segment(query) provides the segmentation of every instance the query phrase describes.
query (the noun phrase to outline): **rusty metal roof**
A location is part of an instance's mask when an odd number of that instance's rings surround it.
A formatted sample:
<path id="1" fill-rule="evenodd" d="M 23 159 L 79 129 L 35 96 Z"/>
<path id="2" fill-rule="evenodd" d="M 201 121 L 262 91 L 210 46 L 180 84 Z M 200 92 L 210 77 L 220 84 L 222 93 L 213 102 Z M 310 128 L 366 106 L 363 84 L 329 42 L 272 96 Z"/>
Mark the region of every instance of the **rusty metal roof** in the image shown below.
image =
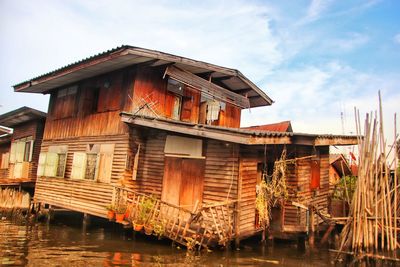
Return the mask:
<path id="1" fill-rule="evenodd" d="M 41 111 L 28 107 L 25 106 L 20 108 L 1 115 L 0 116 L 0 125 L 8 127 L 12 127 L 21 123 L 37 119 L 41 119 L 46 118 L 47 114 Z"/>
<path id="2" fill-rule="evenodd" d="M 81 80 L 130 66 L 142 63 L 154 67 L 171 64 L 197 75 L 207 74 L 211 78 L 211 82 L 215 82 L 229 90 L 249 98 L 251 107 L 271 105 L 274 102 L 259 88 L 239 71 L 235 69 L 227 68 L 212 64 L 166 53 L 127 45 L 118 47 L 84 59 L 31 79 L 17 84 L 13 86 L 16 92 L 47 93 L 52 90 Z"/>
<path id="3" fill-rule="evenodd" d="M 282 122 L 270 124 L 260 125 L 245 127 L 241 127 L 241 129 L 252 130 L 266 131 L 281 132 L 293 132 L 292 128 L 291 123 L 290 121 L 284 121 Z"/>

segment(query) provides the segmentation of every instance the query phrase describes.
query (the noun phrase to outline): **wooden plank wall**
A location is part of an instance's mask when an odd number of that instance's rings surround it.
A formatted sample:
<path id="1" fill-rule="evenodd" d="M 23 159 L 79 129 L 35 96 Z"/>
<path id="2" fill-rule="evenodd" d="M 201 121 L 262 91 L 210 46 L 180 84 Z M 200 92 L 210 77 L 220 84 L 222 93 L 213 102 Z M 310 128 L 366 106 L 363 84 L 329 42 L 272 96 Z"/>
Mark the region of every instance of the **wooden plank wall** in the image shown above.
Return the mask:
<path id="1" fill-rule="evenodd" d="M 68 145 L 67 163 L 66 165 L 65 178 L 48 178 L 42 177 L 37 180 L 35 196 L 36 201 L 38 201 L 82 212 L 87 212 L 94 215 L 105 217 L 106 213 L 105 206 L 111 203 L 112 195 L 112 184 L 120 185 L 125 172 L 126 156 L 129 151 L 129 134 L 121 135 L 71 138 L 60 140 L 44 140 L 42 144 L 42 152 L 47 152 L 50 145 Z M 73 180 L 69 179 L 72 168 L 73 152 L 85 152 L 88 144 L 105 144 L 107 143 L 113 143 L 115 144 L 111 178 L 111 184 L 101 183 L 95 181 L 81 180 Z"/>
<path id="2" fill-rule="evenodd" d="M 205 139 L 205 150 L 204 154 L 206 158 L 204 180 L 204 184 L 203 203 L 211 203 L 225 201 L 227 198 L 231 200 L 236 199 L 238 170 L 238 146 L 234 144 Z M 146 145 L 141 150 L 139 162 L 138 179 L 137 181 L 140 191 L 160 197 L 161 196 L 164 171 L 164 160 L 165 162 L 164 150 L 167 133 L 161 131 L 149 130 L 146 133 L 146 139 L 143 143 Z"/>
<path id="3" fill-rule="evenodd" d="M 241 236 L 248 236 L 252 235 L 255 231 L 255 218 L 256 212 L 255 208 L 256 196 L 257 168 L 258 162 L 258 158 L 257 151 L 249 147 L 241 146 L 240 154 L 239 177 L 239 189 L 238 193 L 239 205 L 239 220 L 240 224 L 239 230 Z"/>
<path id="4" fill-rule="evenodd" d="M 227 201 L 227 199 L 232 200 L 236 200 L 238 187 L 238 171 L 239 167 L 238 156 L 239 148 L 237 144 L 229 143 L 208 139 L 206 147 L 206 161 L 204 181 L 204 189 L 203 202 L 207 203 Z"/>
<path id="5" fill-rule="evenodd" d="M 293 191 L 297 187 L 297 193 L 293 196 L 291 196 L 291 200 L 299 202 L 306 205 L 311 204 L 316 205 L 322 212 L 327 213 L 329 189 L 329 147 L 317 147 L 314 153 L 312 146 L 298 146 L 295 148 L 296 152 L 296 157 L 302 157 L 312 155 L 316 152 L 319 154 L 320 164 L 320 188 L 314 191 L 310 189 L 311 169 L 311 164 L 310 166 L 311 159 L 297 160 L 295 169 L 291 169 L 290 174 L 291 180 L 290 185 Z M 285 206 L 285 226 L 293 226 L 300 225 L 305 226 L 307 213 L 304 209 L 299 209 L 290 204 Z M 321 221 L 321 218 L 315 217 L 316 222 Z M 297 180 L 297 186 L 295 185 Z"/>
<path id="6" fill-rule="evenodd" d="M 50 97 L 49 112 L 44 135 L 44 139 L 57 139 L 84 136 L 113 135 L 123 134 L 128 132 L 128 128 L 125 123 L 121 122 L 119 114 L 121 110 L 130 110 L 131 102 L 128 96 L 133 96 L 133 87 L 135 75 L 135 67 L 129 68 L 98 76 L 77 83 L 78 88 L 74 102 L 69 103 L 69 105 L 74 105 L 72 116 L 64 118 L 58 117 L 56 108 L 61 100 L 57 96 L 57 91 L 53 92 Z M 70 107 L 64 107 L 70 111 Z M 105 86 L 111 86 L 106 89 Z M 96 103 L 97 98 L 98 106 Z"/>
<path id="7" fill-rule="evenodd" d="M 164 132 L 153 130 L 144 130 L 146 131 L 141 133 L 146 135 L 146 138 L 138 139 L 141 144 L 141 150 L 139 160 L 139 166 L 137 180 L 138 187 L 140 191 L 148 194 L 152 194 L 160 198 L 161 198 L 164 170 L 164 149 L 166 137 L 167 134 Z"/>

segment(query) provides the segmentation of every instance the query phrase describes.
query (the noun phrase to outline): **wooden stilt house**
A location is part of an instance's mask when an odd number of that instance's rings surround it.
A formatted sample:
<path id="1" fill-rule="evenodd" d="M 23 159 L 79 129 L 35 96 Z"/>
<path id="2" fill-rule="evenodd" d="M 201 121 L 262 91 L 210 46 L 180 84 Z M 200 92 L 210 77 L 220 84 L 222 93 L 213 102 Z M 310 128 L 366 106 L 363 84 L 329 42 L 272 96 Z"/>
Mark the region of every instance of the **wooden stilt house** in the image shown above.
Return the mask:
<path id="1" fill-rule="evenodd" d="M 215 242 L 223 244 L 235 238 L 242 238 L 256 234 L 260 230 L 255 209 L 256 185 L 265 166 L 272 165 L 284 149 L 288 149 L 288 157 L 301 158 L 290 171 L 289 183 L 293 191 L 293 198 L 311 199 L 321 206 L 325 205 L 325 189 L 328 185 L 329 157 L 329 145 L 354 144 L 357 139 L 347 136 L 313 135 L 240 129 L 241 109 L 271 105 L 273 101 L 260 89 L 239 71 L 156 51 L 128 46 L 122 46 L 75 63 L 14 86 L 16 92 L 46 93 L 51 95 L 38 169 L 38 181 L 36 185 L 36 201 L 106 218 L 105 206 L 111 203 L 118 205 L 124 202 L 132 207 L 131 218 L 137 220 L 146 203 L 153 203 L 147 220 L 163 228 L 163 235 L 183 244 L 205 246 Z M 304 214 L 297 207 L 288 205 L 282 212 L 280 227 L 297 227 L 299 222 L 305 224 Z"/>
<path id="2" fill-rule="evenodd" d="M 46 116 L 46 113 L 27 107 L 23 107 L 4 114 L 0 115 L 0 125 L 9 128 L 13 128 L 12 133 L 10 132 L 0 137 L 0 152 L 1 156 L 0 177 L 0 186 L 17 186 L 30 187 L 33 189 L 36 178 L 37 167 Z"/>

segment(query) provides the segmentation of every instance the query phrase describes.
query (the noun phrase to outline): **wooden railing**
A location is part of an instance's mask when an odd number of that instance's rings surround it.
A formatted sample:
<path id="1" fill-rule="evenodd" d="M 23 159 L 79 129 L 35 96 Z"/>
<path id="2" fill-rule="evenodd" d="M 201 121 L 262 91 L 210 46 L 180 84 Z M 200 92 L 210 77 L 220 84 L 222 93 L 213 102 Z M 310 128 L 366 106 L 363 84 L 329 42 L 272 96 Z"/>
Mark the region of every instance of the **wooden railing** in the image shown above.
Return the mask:
<path id="1" fill-rule="evenodd" d="M 196 205 L 195 212 L 160 200 L 153 196 L 141 193 L 128 189 L 114 186 L 113 205 L 116 207 L 126 204 L 129 216 L 127 220 L 134 224 L 144 224 L 147 233 L 149 228 L 154 234 L 168 238 L 191 249 L 219 245 L 226 246 L 235 236 L 234 232 L 236 205 L 236 201 L 229 201 L 209 204 L 205 204 L 201 207 Z"/>

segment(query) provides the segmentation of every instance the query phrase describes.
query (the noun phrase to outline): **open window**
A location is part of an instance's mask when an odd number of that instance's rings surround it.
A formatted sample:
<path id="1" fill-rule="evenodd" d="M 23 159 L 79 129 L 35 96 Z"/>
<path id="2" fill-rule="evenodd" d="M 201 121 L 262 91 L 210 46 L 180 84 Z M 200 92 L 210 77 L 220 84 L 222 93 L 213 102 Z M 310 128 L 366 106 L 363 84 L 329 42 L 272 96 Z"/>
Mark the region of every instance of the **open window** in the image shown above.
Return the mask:
<path id="1" fill-rule="evenodd" d="M 88 180 L 96 181 L 95 180 L 100 182 L 109 183 L 111 179 L 112 161 L 113 163 L 114 144 L 88 144 L 87 147 L 86 152 L 75 152 L 73 156 L 72 170 L 71 175 L 71 179 Z"/>
<path id="2" fill-rule="evenodd" d="M 201 94 L 200 107 L 199 123 L 203 124 L 214 125 L 219 125 L 219 123 L 221 112 L 224 112 L 226 108 L 226 103 L 212 98 L 203 93 Z"/>
<path id="3" fill-rule="evenodd" d="M 47 152 L 40 152 L 37 172 L 37 176 L 64 178 L 66 165 L 67 156 L 67 152 L 68 146 L 50 146 Z"/>

